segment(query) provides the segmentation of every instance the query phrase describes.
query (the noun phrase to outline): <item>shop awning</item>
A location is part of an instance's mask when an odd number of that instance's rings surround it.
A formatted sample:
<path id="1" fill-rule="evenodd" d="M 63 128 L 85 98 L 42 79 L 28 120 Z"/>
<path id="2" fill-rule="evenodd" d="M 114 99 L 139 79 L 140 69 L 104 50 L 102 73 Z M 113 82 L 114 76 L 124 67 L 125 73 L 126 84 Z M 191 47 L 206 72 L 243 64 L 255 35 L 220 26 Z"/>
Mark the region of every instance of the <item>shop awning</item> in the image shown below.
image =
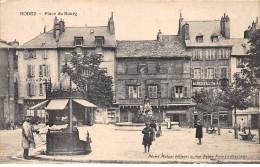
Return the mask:
<path id="1" fill-rule="evenodd" d="M 30 107 L 29 109 L 32 110 L 36 109 L 40 107 L 41 107 L 46 104 L 49 100 L 45 100 L 45 101 L 39 103 L 35 105 Z"/>
<path id="2" fill-rule="evenodd" d="M 69 100 L 67 99 L 53 99 L 53 101 L 52 99 L 46 108 L 46 110 L 64 110 Z"/>
<path id="3" fill-rule="evenodd" d="M 85 107 L 97 107 L 97 106 L 83 99 L 74 99 L 72 100 L 79 104 Z"/>
<path id="4" fill-rule="evenodd" d="M 166 114 L 186 114 L 186 111 L 182 111 L 181 110 L 177 111 L 166 111 Z"/>

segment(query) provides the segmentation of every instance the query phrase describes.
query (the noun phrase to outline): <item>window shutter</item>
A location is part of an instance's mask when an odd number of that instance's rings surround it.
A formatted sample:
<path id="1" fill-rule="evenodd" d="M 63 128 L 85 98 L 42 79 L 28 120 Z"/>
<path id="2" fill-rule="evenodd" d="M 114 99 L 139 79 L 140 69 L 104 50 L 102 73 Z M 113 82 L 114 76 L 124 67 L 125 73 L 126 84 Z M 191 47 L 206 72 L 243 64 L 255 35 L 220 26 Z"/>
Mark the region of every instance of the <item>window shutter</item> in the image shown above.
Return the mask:
<path id="1" fill-rule="evenodd" d="M 206 59 L 209 59 L 209 52 L 210 51 L 206 50 Z"/>
<path id="2" fill-rule="evenodd" d="M 187 87 L 184 87 L 184 98 L 188 97 L 188 92 Z"/>
<path id="3" fill-rule="evenodd" d="M 215 58 L 215 49 L 212 50 L 213 58 L 214 60 Z"/>
<path id="4" fill-rule="evenodd" d="M 216 66 L 214 69 L 214 79 L 218 79 L 218 75 L 217 68 Z"/>
<path id="5" fill-rule="evenodd" d="M 27 77 L 30 77 L 31 75 L 31 65 L 27 65 Z"/>
<path id="6" fill-rule="evenodd" d="M 190 91 L 191 91 L 189 86 L 188 88 L 187 86 L 187 97 L 190 97 L 191 93 Z"/>
<path id="7" fill-rule="evenodd" d="M 32 74 L 33 78 L 35 75 L 34 76 L 35 72 L 35 65 L 33 65 L 31 66 Z"/>
<path id="8" fill-rule="evenodd" d="M 219 59 L 221 59 L 221 49 L 219 49 Z"/>
<path id="9" fill-rule="evenodd" d="M 35 97 L 36 93 L 36 84 L 34 84 L 32 85 L 33 89 L 33 94 Z"/>
<path id="10" fill-rule="evenodd" d="M 145 67 L 145 72 L 147 75 L 148 71 L 148 64 L 146 64 Z"/>
<path id="11" fill-rule="evenodd" d="M 200 79 L 204 79 L 204 69 L 202 67 L 200 70 Z"/>
<path id="12" fill-rule="evenodd" d="M 27 96 L 30 96 L 30 83 L 28 83 L 27 86 Z"/>
<path id="13" fill-rule="evenodd" d="M 138 98 L 142 98 L 142 91 L 141 86 L 138 86 Z"/>
<path id="14" fill-rule="evenodd" d="M 128 90 L 129 88 L 126 84 L 125 87 L 125 99 L 129 99 L 129 91 Z"/>
<path id="15" fill-rule="evenodd" d="M 50 76 L 49 75 L 49 65 L 44 66 L 46 67 L 46 77 Z"/>
<path id="16" fill-rule="evenodd" d="M 172 87 L 172 98 L 175 98 L 175 87 Z"/>
<path id="17" fill-rule="evenodd" d="M 226 67 L 226 78 L 229 78 L 229 69 L 230 68 Z"/>
<path id="18" fill-rule="evenodd" d="M 157 73 L 160 73 L 160 63 L 157 63 Z"/>
<path id="19" fill-rule="evenodd" d="M 32 54 L 34 59 L 38 58 L 36 56 L 36 51 L 34 50 L 33 49 Z"/>
<path id="20" fill-rule="evenodd" d="M 161 97 L 161 87 L 162 86 L 158 85 L 154 88 L 157 88 L 157 97 Z"/>
<path id="21" fill-rule="evenodd" d="M 194 70 L 195 69 L 191 68 L 191 78 L 194 79 Z"/>
<path id="22" fill-rule="evenodd" d="M 208 77 L 208 68 L 205 68 L 204 71 L 204 78 L 207 79 Z"/>
<path id="23" fill-rule="evenodd" d="M 202 60 L 202 49 L 200 49 L 199 52 L 199 59 Z"/>
<path id="24" fill-rule="evenodd" d="M 42 65 L 39 65 L 39 76 L 42 76 Z"/>

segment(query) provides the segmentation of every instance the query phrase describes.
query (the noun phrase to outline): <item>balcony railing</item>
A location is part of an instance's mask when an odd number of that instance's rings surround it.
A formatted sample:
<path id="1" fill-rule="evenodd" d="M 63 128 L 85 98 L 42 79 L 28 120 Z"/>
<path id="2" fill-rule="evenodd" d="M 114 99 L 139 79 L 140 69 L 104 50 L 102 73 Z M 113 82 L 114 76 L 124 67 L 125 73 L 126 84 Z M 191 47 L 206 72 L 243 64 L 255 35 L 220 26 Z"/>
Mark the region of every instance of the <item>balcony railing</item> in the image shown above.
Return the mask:
<path id="1" fill-rule="evenodd" d="M 161 99 L 158 98 L 154 99 L 149 99 L 151 105 L 157 105 L 155 106 L 159 105 L 159 101 L 160 101 L 160 105 L 164 105 L 177 104 L 190 104 L 191 102 L 191 98 L 159 98 Z M 119 99 L 119 105 L 143 105 L 144 103 L 144 99 Z"/>

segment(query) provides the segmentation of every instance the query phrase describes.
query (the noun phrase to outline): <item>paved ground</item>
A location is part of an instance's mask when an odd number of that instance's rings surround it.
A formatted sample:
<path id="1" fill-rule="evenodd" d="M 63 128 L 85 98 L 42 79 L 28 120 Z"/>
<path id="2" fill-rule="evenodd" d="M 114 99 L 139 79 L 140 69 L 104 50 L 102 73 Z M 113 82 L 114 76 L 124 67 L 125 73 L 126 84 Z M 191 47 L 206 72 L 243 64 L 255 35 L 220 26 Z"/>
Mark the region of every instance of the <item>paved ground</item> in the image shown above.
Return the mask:
<path id="1" fill-rule="evenodd" d="M 202 140 L 202 145 L 197 145 L 197 140 L 195 137 L 195 129 L 190 129 L 175 127 L 172 129 L 167 129 L 163 126 L 163 136 L 160 137 L 152 144 L 150 153 L 144 153 L 144 149 L 142 145 L 142 127 L 117 127 L 113 125 L 106 125 L 96 124 L 91 127 L 85 127 L 90 133 L 93 143 L 91 143 L 92 151 L 89 155 L 65 156 L 52 156 L 42 155 L 41 152 L 46 150 L 44 145 L 29 153 L 34 157 L 33 160 L 25 161 L 21 158 L 21 139 L 21 130 L 9 131 L 1 131 L 1 148 L 5 149 L 0 153 L 1 161 L 5 163 L 13 163 L 17 161 L 20 163 L 36 163 L 41 160 L 41 163 L 67 163 L 65 162 L 75 163 L 79 162 L 84 163 L 152 163 L 186 163 L 190 162 L 197 163 L 210 163 L 227 162 L 238 163 L 243 162 L 249 163 L 256 162 L 260 163 L 260 144 L 258 144 L 258 132 L 254 130 L 251 132 L 256 135 L 253 141 L 244 141 L 240 139 L 234 139 L 233 130 L 230 134 L 228 129 L 222 129 L 220 136 L 216 134 L 206 134 L 204 128 L 204 136 Z M 36 142 L 39 147 L 42 144 L 37 135 L 35 135 Z"/>

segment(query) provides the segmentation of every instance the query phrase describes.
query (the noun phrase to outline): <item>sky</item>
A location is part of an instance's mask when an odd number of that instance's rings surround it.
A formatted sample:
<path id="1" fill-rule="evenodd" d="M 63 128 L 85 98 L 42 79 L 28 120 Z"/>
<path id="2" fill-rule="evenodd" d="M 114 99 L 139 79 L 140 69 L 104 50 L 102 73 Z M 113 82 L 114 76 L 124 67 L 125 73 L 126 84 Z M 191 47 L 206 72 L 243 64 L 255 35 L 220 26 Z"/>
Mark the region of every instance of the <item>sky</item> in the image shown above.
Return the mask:
<path id="1" fill-rule="evenodd" d="M 32 39 L 44 31 L 44 24 L 47 31 L 53 29 L 53 22 L 55 15 L 45 15 L 45 12 L 55 13 L 59 20 L 61 17 L 65 22 L 65 26 L 72 27 L 97 26 L 106 26 L 112 11 L 114 13 L 115 31 L 117 40 L 155 40 L 159 28 L 164 35 L 176 35 L 178 31 L 178 22 L 181 10 L 184 20 L 189 21 L 214 20 L 219 20 L 225 13 L 230 17 L 231 31 L 231 38 L 243 38 L 243 33 L 252 22 L 256 21 L 256 17 L 259 17 L 260 6 L 260 2 L 256 0 L 247 1 L 200 1 L 156 0 L 131 0 L 95 0 L 97 1 L 89 0 L 33 0 L 0 0 L 0 38 L 9 42 L 15 39 L 22 44 Z M 36 12 L 36 15 L 30 16 L 21 15 L 21 12 Z M 77 16 L 73 15 L 67 15 L 59 16 L 58 12 L 64 13 L 65 12 L 77 13 Z"/>

